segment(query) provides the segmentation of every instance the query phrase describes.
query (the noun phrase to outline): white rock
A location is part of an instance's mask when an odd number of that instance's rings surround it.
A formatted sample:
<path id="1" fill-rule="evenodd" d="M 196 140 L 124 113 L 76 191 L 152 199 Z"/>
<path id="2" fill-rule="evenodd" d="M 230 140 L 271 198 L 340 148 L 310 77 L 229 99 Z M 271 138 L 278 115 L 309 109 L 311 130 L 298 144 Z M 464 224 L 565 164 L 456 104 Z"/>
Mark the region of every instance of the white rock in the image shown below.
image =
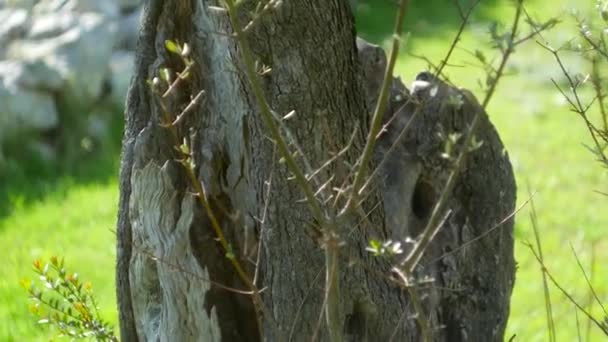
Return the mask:
<path id="1" fill-rule="evenodd" d="M 11 40 L 22 38 L 25 34 L 30 21 L 27 10 L 18 8 L 16 9 L 6 8 L 8 9 L 0 9 L 0 59 L 3 58 L 5 47 Z"/>
<path id="2" fill-rule="evenodd" d="M 95 101 L 100 94 L 103 80 L 107 72 L 108 62 L 111 55 L 115 30 L 115 25 L 100 15 L 92 13 L 85 13 L 77 17 L 75 25 L 56 37 L 43 39 L 31 39 L 15 41 L 8 47 L 8 56 L 13 59 L 31 61 L 41 61 L 58 72 L 64 81 L 66 86 L 62 91 L 65 98 L 74 103 L 69 108 L 78 108 Z"/>
<path id="3" fill-rule="evenodd" d="M 133 52 L 123 51 L 117 51 L 112 56 L 110 60 L 110 72 L 111 92 L 110 103 L 118 108 L 124 108 L 126 96 L 130 83 L 132 74 L 133 74 L 135 56 Z"/>
<path id="4" fill-rule="evenodd" d="M 27 90 L 10 84 L 6 84 L 3 80 L 0 84 L 0 102 L 2 105 L 0 108 L 0 142 L 4 141 L 8 138 L 14 137 L 27 132 L 47 130 L 56 127 L 58 123 L 58 116 L 53 97 L 47 93 L 31 90 Z"/>
<path id="5" fill-rule="evenodd" d="M 28 39 L 43 39 L 55 37 L 78 25 L 78 17 L 72 13 L 47 13 L 45 14 L 40 14 L 33 17 L 31 26 L 27 36 Z"/>
<path id="6" fill-rule="evenodd" d="M 55 70 L 49 67 L 43 61 L 36 61 L 32 62 L 11 60 L 6 60 L 4 61 L 0 61 L 0 77 L 4 78 L 4 83 L 10 86 L 14 86 L 32 89 L 37 89 L 51 91 L 59 91 L 63 84 L 62 76 Z"/>
<path id="7" fill-rule="evenodd" d="M 141 6 L 134 11 L 117 19 L 117 32 L 115 42 L 115 49 L 120 49 L 135 50 L 135 48 L 139 32 L 140 20 L 142 10 Z"/>
<path id="8" fill-rule="evenodd" d="M 0 26 L 0 36 L 4 37 L 8 35 L 8 38 L 18 37 L 20 35 L 24 34 L 29 21 L 28 14 L 27 10 L 19 8 L 15 9 L 8 8 L 6 9 L 0 9 L 0 23 L 3 23 Z"/>
<path id="9" fill-rule="evenodd" d="M 6 7 L 11 8 L 20 8 L 28 10 L 31 10 L 35 4 L 38 0 L 0 0 L 0 8 L 2 8 L 4 3 L 5 8 Z"/>
<path id="10" fill-rule="evenodd" d="M 98 142 L 105 141 L 103 140 L 107 139 L 110 133 L 109 123 L 108 122 L 111 118 L 112 113 L 107 112 L 106 110 L 100 109 L 95 109 L 89 116 L 86 125 L 86 132 L 89 137 Z"/>
<path id="11" fill-rule="evenodd" d="M 82 13 L 87 13 L 91 12 L 112 18 L 118 17 L 120 13 L 118 5 L 115 1 L 105 0 L 41 0 L 34 6 L 34 12 L 42 14 L 49 13 L 65 12 Z"/>
<path id="12" fill-rule="evenodd" d="M 135 8 L 141 5 L 142 4 L 142 0 L 116 0 L 117 3 L 119 7 L 122 11 L 127 11 Z"/>

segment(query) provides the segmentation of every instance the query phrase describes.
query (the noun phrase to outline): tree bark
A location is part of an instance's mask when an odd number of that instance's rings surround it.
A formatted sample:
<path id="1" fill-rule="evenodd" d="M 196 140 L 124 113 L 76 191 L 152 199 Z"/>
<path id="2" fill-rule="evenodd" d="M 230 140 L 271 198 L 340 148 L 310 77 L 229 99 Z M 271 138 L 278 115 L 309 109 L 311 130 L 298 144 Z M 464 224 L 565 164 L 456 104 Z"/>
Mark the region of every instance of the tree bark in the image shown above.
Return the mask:
<path id="1" fill-rule="evenodd" d="M 128 95 L 120 182 L 121 192 L 117 234 L 117 287 L 122 341 L 268 341 L 328 339 L 323 316 L 324 284 L 324 251 L 310 233 L 316 223 L 290 173 L 281 162 L 260 116 L 259 109 L 244 73 L 241 56 L 226 14 L 208 6 L 220 6 L 213 1 L 147 0 L 143 11 L 135 72 Z M 368 217 L 353 216 L 338 228 L 343 245 L 340 249 L 340 315 L 346 338 L 353 341 L 419 341 L 420 333 L 408 292 L 396 284 L 390 271 L 394 261 L 372 255 L 365 250 L 369 240 L 415 238 L 422 229 L 451 166 L 441 155 L 444 143 L 436 133 L 465 132 L 473 114 L 481 108 L 469 94 L 429 78 L 429 87 L 411 93 L 396 80 L 387 117 L 398 114 L 380 139 L 373 167 L 383 165 L 361 208 Z M 262 77 L 266 97 L 272 109 L 281 116 L 295 110 L 296 115 L 285 123 L 314 170 L 354 138 L 347 154 L 315 177 L 321 184 L 333 176 L 330 189 L 344 184 L 365 143 L 377 79 L 386 60 L 370 59 L 358 53 L 353 20 L 348 2 L 341 0 L 293 1 L 285 1 L 248 30 L 248 39 L 259 63 L 273 68 Z M 423 300 L 424 311 L 436 341 L 502 341 L 514 276 L 512 218 L 495 231 L 488 231 L 514 210 L 515 186 L 509 161 L 497 134 L 484 114 L 477 137 L 484 142 L 471 156 L 449 203 L 451 213 L 417 269 L 416 276 L 433 278 L 431 282 L 416 287 Z M 162 65 L 178 70 L 184 66 L 163 47 L 166 39 L 189 43 L 196 63 L 189 79 L 180 86 L 178 95 L 170 100 L 176 113 L 189 101 L 189 95 L 205 89 L 205 100 L 178 125 L 179 135 L 190 142 L 197 172 L 237 258 L 256 279 L 268 311 L 260 330 L 250 296 L 233 289 L 248 290 L 238 278 L 215 238 L 208 218 L 198 207 L 180 164 L 176 162 L 173 144 L 166 129 L 160 126 L 160 108 L 147 83 Z M 254 2 L 243 2 L 241 21 L 246 23 Z M 411 116 L 413 124 L 403 137 L 396 137 Z"/>

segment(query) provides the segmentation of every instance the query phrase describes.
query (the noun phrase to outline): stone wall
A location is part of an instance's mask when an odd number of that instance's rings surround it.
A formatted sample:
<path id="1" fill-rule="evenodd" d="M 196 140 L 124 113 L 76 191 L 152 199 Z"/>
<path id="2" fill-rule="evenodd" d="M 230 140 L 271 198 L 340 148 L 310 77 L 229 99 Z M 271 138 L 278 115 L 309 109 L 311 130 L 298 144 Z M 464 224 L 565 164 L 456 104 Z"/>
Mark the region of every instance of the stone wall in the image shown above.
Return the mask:
<path id="1" fill-rule="evenodd" d="M 46 157 L 53 158 L 57 146 L 52 146 L 58 134 L 70 134 L 70 130 L 81 130 L 77 134 L 95 139 L 107 134 L 108 124 L 113 117 L 122 113 L 126 94 L 131 75 L 142 0 L 0 0 L 0 165 L 9 142 L 17 140 L 19 146 L 48 145 L 37 150 L 46 151 Z"/>

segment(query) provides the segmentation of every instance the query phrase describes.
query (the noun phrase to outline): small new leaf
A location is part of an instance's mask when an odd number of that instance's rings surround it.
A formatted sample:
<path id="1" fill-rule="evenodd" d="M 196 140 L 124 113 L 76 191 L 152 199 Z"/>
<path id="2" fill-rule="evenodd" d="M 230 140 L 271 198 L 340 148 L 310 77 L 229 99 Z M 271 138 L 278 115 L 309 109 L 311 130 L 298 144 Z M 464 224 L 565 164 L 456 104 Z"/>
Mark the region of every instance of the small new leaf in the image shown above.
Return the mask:
<path id="1" fill-rule="evenodd" d="M 164 68 L 160 69 L 160 76 L 162 80 L 168 83 L 170 83 L 172 79 L 171 74 L 171 70 L 168 68 Z"/>
<path id="2" fill-rule="evenodd" d="M 228 244 L 228 247 L 226 253 L 226 258 L 230 259 L 228 260 L 233 260 L 235 257 L 235 255 L 231 244 Z"/>
<path id="3" fill-rule="evenodd" d="M 186 43 L 184 43 L 183 47 L 180 54 L 182 58 L 183 57 L 188 57 L 191 51 L 190 45 Z"/>
<path id="4" fill-rule="evenodd" d="M 175 42 L 171 40 L 165 40 L 165 46 L 168 51 L 177 54 L 181 54 L 182 52 L 182 50 L 180 46 Z"/>

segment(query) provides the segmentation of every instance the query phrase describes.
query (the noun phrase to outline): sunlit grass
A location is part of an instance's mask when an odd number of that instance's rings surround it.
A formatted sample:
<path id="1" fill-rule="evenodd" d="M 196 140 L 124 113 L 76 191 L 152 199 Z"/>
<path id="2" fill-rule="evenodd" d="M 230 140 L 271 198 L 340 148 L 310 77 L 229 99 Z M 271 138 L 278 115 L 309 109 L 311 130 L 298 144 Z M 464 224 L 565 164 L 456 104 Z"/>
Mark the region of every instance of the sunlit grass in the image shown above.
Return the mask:
<path id="1" fill-rule="evenodd" d="M 46 341 L 55 334 L 46 327 L 36 326 L 36 317 L 28 312 L 29 301 L 26 292 L 20 285 L 20 280 L 27 279 L 38 282 L 32 269 L 32 262 L 36 259 L 48 260 L 50 256 L 55 255 L 65 258 L 67 268 L 80 274 L 81 279 L 90 280 L 101 307 L 102 316 L 113 323 L 117 321 L 114 284 L 115 237 L 112 231 L 115 225 L 118 194 L 116 182 L 112 182 L 105 184 L 83 185 L 72 185 L 65 193 L 60 195 L 50 194 L 41 201 L 16 208 L 11 215 L 0 220 L 0 248 L 4 256 L 0 266 L 0 323 L 0 341 Z"/>

